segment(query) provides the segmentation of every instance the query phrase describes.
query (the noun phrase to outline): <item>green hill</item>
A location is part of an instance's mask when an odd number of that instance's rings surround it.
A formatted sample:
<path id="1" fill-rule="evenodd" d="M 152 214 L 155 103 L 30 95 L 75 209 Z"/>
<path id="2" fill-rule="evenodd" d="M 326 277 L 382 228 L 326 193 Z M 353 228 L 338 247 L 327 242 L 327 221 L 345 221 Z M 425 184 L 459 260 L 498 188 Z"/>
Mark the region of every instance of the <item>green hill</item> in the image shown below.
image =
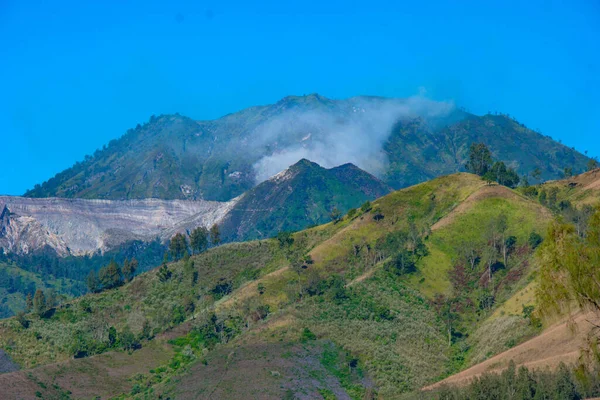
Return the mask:
<path id="1" fill-rule="evenodd" d="M 415 102 L 410 99 L 390 99 L 374 97 L 356 97 L 344 100 L 331 100 L 315 94 L 306 96 L 289 96 L 272 105 L 253 107 L 210 121 L 196 121 L 180 115 L 152 116 L 148 122 L 133 129 L 73 166 L 27 192 L 28 197 L 70 197 L 116 199 L 138 199 L 143 198 L 229 200 L 247 191 L 263 180 L 305 157 L 327 167 L 351 162 L 375 175 L 397 190 L 442 175 L 462 171 L 470 144 L 478 142 L 486 143 L 497 159 L 503 160 L 522 174 L 529 174 L 538 166 L 544 179 L 558 179 L 567 166 L 577 173 L 584 171 L 588 158 L 571 149 L 527 128 L 509 117 L 501 115 L 476 116 L 433 102 Z"/>
<path id="2" fill-rule="evenodd" d="M 222 398 L 258 397 L 279 399 L 284 397 L 337 398 L 395 398 L 444 377 L 518 343 L 536 333 L 539 328 L 521 315 L 495 315 L 494 311 L 531 280 L 532 232 L 544 233 L 553 216 L 543 206 L 507 188 L 486 184 L 472 174 L 457 174 L 436 179 L 382 197 L 336 223 L 329 223 L 293 234 L 293 241 L 274 239 L 224 245 L 195 256 L 143 274 L 123 286 L 77 299 L 39 316 L 27 314 L 25 326 L 14 317 L 0 322 L 0 346 L 21 366 L 32 370 L 0 375 L 0 383 L 14 397 L 32 397 L 36 392 L 49 397 L 71 392 L 73 397 L 104 396 L 194 398 L 200 394 Z"/>
<path id="3" fill-rule="evenodd" d="M 271 237 L 282 231 L 295 231 L 303 229 L 310 225 L 322 224 L 331 220 L 330 214 L 332 210 L 336 209 L 345 214 L 349 209 L 360 206 L 366 201 L 375 199 L 388 193 L 392 190 L 376 178 L 351 164 L 347 164 L 327 170 L 304 158 L 283 172 L 249 190 L 227 215 L 221 223 L 224 241 L 243 240 Z"/>

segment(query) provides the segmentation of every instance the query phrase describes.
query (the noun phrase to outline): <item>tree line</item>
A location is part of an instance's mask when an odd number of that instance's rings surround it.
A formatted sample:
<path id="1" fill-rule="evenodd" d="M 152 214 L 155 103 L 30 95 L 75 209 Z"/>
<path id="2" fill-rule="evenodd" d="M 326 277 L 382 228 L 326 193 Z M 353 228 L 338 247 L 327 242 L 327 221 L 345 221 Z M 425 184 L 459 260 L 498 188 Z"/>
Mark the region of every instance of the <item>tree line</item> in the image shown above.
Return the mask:
<path id="1" fill-rule="evenodd" d="M 583 374 L 579 371 L 575 371 L 561 363 L 556 371 L 544 370 L 538 370 L 530 371 L 524 367 L 517 368 L 511 360 L 507 369 L 500 373 L 485 373 L 481 376 L 475 378 L 467 385 L 463 387 L 455 387 L 445 386 L 436 392 L 426 394 L 422 397 L 429 399 L 434 398 L 440 400 L 502 400 L 507 399 L 532 400 L 536 399 L 561 400 L 577 400 L 600 395 L 600 379 L 597 371 Z"/>

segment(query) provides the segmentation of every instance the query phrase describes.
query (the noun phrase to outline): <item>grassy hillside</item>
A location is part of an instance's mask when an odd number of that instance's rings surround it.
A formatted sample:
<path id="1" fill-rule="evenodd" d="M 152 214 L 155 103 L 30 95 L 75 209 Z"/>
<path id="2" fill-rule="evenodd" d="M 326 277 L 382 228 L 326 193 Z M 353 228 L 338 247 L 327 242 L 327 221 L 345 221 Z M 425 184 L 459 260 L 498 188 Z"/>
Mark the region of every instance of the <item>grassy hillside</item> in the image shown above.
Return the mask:
<path id="1" fill-rule="evenodd" d="M 42 393 L 40 382 L 50 390 L 77 393 L 73 381 L 86 382 L 77 356 L 94 365 L 115 360 L 127 364 L 122 348 L 130 352 L 131 363 L 145 353 L 145 372 L 134 366 L 119 375 L 119 384 L 90 385 L 90 394 L 114 396 L 118 388 L 126 397 L 167 396 L 187 399 L 199 395 L 238 399 L 244 388 L 263 398 L 301 397 L 346 398 L 393 398 L 434 382 L 471 364 L 482 352 L 485 358 L 513 346 L 537 330 L 524 318 L 495 325 L 495 310 L 529 281 L 530 232 L 543 232 L 552 215 L 538 204 L 504 187 L 488 186 L 475 175 L 459 174 L 436 179 L 383 197 L 341 220 L 296 233 L 290 238 L 228 244 L 141 275 L 121 287 L 77 299 L 41 316 L 28 315 L 26 327 L 15 318 L 0 321 L 0 346 L 22 367 L 36 367 L 30 377 L 21 372 L 12 373 L 10 380 L 22 379 Z M 500 241 L 513 236 L 506 260 L 490 240 Z M 471 267 L 464 249 L 467 242 L 472 244 L 478 260 Z M 51 366 L 58 361 L 64 361 L 59 372 Z M 168 354 L 168 362 L 155 354 Z"/>
<path id="2" fill-rule="evenodd" d="M 81 282 L 65 278 L 58 278 L 44 274 L 40 274 L 25 270 L 21 268 L 16 264 L 7 260 L 0 261 L 0 318 L 6 318 L 16 314 L 26 308 L 26 298 L 29 293 L 32 296 L 38 288 L 45 291 L 52 290 L 57 295 L 57 299 L 65 300 L 83 294 L 86 290 L 85 285 Z"/>

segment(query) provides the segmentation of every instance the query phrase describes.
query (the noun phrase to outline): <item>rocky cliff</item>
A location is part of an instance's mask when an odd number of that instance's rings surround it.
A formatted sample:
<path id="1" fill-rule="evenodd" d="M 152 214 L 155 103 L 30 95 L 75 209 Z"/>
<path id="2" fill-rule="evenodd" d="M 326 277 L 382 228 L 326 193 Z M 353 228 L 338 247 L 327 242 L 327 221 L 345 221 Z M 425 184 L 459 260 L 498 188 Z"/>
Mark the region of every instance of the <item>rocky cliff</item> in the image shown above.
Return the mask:
<path id="1" fill-rule="evenodd" d="M 107 250 L 120 244 L 132 240 L 151 240 L 157 237 L 167 239 L 177 231 L 184 231 L 200 225 L 209 226 L 220 221 L 235 202 L 196 201 L 147 199 L 122 201 L 48 198 L 40 199 L 5 196 L 0 198 L 0 247 L 3 251 L 24 254 L 49 246 L 60 255 L 80 255 Z"/>

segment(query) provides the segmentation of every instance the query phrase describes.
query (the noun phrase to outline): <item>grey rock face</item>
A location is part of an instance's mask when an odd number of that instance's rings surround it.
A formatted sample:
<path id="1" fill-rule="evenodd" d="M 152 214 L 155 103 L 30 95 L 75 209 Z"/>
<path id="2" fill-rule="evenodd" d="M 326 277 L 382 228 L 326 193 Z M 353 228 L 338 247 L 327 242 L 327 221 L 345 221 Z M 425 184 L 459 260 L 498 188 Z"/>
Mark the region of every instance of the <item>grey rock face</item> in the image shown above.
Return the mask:
<path id="1" fill-rule="evenodd" d="M 90 254 L 98 250 L 105 251 L 124 242 L 131 240 L 152 240 L 158 237 L 164 240 L 170 238 L 174 233 L 190 230 L 200 225 L 208 227 L 215 223 L 219 223 L 224 216 L 235 204 L 236 200 L 227 202 L 144 199 L 120 201 L 52 198 L 39 199 L 8 196 L 0 196 L 0 248 L 5 252 L 12 252 L 23 254 L 48 246 L 52 248 L 61 256 Z"/>

